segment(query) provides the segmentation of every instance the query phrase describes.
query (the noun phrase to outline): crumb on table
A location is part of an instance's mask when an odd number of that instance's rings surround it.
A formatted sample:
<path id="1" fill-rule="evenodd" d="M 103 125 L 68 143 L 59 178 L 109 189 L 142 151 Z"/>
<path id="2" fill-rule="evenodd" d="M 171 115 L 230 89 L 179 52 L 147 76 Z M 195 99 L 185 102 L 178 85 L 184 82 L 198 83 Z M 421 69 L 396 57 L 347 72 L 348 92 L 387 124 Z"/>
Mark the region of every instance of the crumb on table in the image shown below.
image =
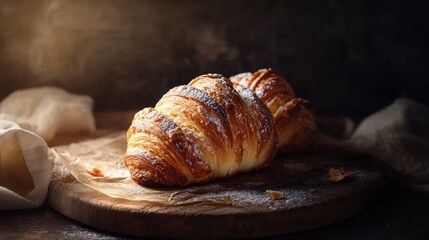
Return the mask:
<path id="1" fill-rule="evenodd" d="M 90 169 L 87 169 L 87 172 L 91 175 L 97 177 L 104 177 L 104 173 L 98 168 L 96 167 L 94 167 Z"/>
<path id="2" fill-rule="evenodd" d="M 347 171 L 343 169 L 339 169 L 331 168 L 329 170 L 329 179 L 334 182 L 340 182 L 351 176 L 353 174 L 349 171 Z"/>
<path id="3" fill-rule="evenodd" d="M 285 197 L 283 192 L 276 191 L 270 190 L 266 190 L 266 192 L 271 198 L 273 200 L 283 199 Z"/>

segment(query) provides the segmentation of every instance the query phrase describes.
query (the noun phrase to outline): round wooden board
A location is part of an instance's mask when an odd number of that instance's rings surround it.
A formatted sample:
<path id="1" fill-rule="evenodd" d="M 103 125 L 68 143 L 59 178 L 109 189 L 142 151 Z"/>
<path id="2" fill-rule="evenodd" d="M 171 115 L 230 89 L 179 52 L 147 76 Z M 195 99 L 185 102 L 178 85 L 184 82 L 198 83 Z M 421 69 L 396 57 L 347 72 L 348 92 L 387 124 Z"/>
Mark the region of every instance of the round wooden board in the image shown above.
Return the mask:
<path id="1" fill-rule="evenodd" d="M 383 175 L 379 172 L 347 163 L 334 151 L 323 149 L 312 154 L 278 155 L 267 168 L 221 180 L 189 187 L 189 191 L 196 195 L 212 194 L 232 197 L 230 204 L 206 202 L 185 205 L 173 206 L 150 202 L 136 201 L 109 197 L 76 181 L 72 175 L 56 175 L 50 186 L 48 198 L 49 204 L 56 210 L 66 216 L 95 228 L 111 232 L 143 237 L 206 238 L 243 238 L 269 236 L 299 231 L 323 226 L 349 217 L 365 209 L 373 203 L 382 192 L 384 181 Z M 329 167 L 340 167 L 352 172 L 352 176 L 344 181 L 337 183 L 330 181 L 328 175 Z M 279 191 L 285 194 L 285 199 L 273 200 L 269 197 L 265 190 Z"/>

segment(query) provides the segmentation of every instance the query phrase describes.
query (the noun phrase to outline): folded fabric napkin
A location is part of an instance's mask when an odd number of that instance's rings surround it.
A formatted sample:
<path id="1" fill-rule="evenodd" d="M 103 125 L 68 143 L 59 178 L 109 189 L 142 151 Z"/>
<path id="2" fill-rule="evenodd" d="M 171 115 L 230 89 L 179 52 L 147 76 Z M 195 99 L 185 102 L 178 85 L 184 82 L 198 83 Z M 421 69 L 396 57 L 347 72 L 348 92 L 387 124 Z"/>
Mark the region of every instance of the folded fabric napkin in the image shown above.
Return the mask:
<path id="1" fill-rule="evenodd" d="M 382 110 L 373 114 L 362 121 L 349 139 L 344 142 L 346 149 L 350 151 L 367 153 L 374 156 L 386 175 L 401 184 L 411 189 L 416 191 L 429 193 L 429 109 L 425 106 L 413 100 L 403 98 L 395 101 L 394 103 Z"/>
<path id="2" fill-rule="evenodd" d="M 40 206 L 43 202 L 47 194 L 48 186 L 52 175 L 52 171 L 54 164 L 53 160 L 49 155 L 49 149 L 45 141 L 39 136 L 27 130 L 22 129 L 16 124 L 10 121 L 0 120 L 0 210 L 11 209 L 32 208 Z"/>
<path id="3" fill-rule="evenodd" d="M 91 97 L 83 95 L 72 94 L 60 88 L 54 87 L 40 87 L 34 88 L 19 90 L 12 93 L 0 103 L 0 119 L 12 121 L 17 123 L 23 128 L 33 132 L 40 136 L 47 141 L 51 140 L 58 133 L 70 133 L 82 131 L 95 131 L 95 121 L 92 112 L 93 101 Z"/>
<path id="4" fill-rule="evenodd" d="M 324 134 L 322 140 L 322 145 L 334 147 L 344 152 L 358 157 L 352 158 L 358 161 L 365 159 L 364 165 L 370 163 L 371 166 L 379 168 L 390 179 L 412 190 L 429 194 L 429 108 L 415 101 L 405 98 L 401 98 L 385 108 L 367 117 L 355 128 L 354 122 L 348 118 L 327 121 L 327 120 L 320 121 L 322 130 L 332 134 L 328 135 Z M 363 154 L 372 156 L 372 159 L 361 155 Z M 335 126 L 340 126 L 340 129 L 335 129 Z"/>
<path id="5" fill-rule="evenodd" d="M 0 104 L 0 210 L 11 209 L 32 208 L 40 206 L 46 197 L 54 163 L 53 158 L 46 142 L 52 139 L 59 133 L 66 133 L 70 134 L 82 131 L 90 132 L 95 131 L 95 123 L 92 111 L 92 99 L 87 96 L 73 94 L 59 88 L 51 87 L 41 87 L 16 91 L 3 100 Z"/>

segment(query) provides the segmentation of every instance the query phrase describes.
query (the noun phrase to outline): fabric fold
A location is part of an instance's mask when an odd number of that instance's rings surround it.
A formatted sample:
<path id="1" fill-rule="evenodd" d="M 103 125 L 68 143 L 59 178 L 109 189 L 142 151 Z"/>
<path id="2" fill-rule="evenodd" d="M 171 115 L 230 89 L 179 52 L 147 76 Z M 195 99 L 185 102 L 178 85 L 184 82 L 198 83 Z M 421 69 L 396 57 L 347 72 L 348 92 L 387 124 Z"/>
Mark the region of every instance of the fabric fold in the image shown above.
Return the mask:
<path id="1" fill-rule="evenodd" d="M 27 130 L 21 128 L 15 123 L 8 121 L 0 120 L 0 210 L 13 209 L 33 208 L 41 205 L 46 197 L 54 165 L 53 158 L 45 141 L 39 136 Z"/>

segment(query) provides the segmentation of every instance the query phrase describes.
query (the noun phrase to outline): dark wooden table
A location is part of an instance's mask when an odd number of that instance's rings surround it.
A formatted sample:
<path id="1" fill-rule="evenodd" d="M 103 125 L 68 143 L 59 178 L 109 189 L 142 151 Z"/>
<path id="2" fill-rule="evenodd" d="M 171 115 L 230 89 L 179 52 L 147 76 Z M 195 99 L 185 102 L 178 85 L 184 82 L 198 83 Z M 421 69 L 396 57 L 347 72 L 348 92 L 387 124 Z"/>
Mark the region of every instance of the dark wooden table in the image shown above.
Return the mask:
<path id="1" fill-rule="evenodd" d="M 429 239 L 429 195 L 423 195 L 412 192 L 387 180 L 384 193 L 374 206 L 355 216 L 340 222 L 324 227 L 307 231 L 273 237 L 272 239 L 341 239 L 349 240 L 356 239 Z M 67 218 L 51 209 L 48 205 L 44 204 L 43 206 L 37 209 L 28 210 L 6 211 L 0 212 L 0 239 L 113 239 L 133 239 L 130 237 L 117 235 L 106 232 L 99 231 Z"/>

